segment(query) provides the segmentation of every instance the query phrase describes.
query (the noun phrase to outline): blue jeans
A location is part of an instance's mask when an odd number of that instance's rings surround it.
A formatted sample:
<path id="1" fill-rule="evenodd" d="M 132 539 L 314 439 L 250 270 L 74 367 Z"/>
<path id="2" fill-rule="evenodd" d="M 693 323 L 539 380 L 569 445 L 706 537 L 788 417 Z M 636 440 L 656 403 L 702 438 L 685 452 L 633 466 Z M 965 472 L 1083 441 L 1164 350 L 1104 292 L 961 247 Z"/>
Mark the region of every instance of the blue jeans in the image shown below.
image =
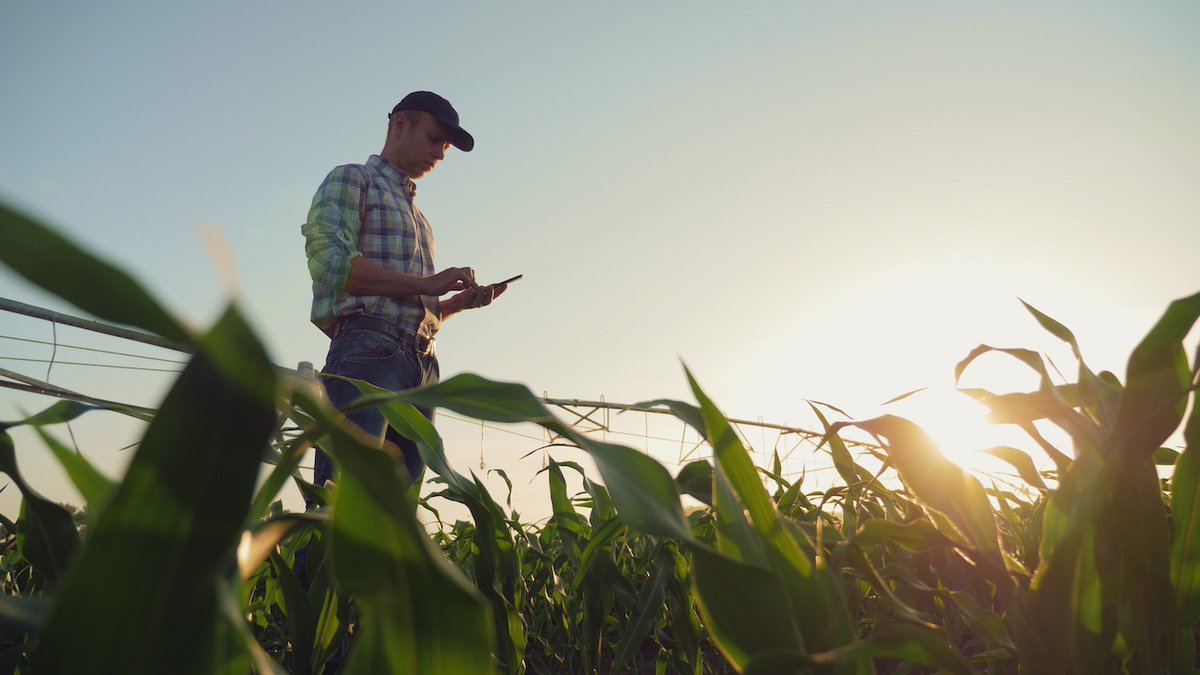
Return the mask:
<path id="1" fill-rule="evenodd" d="M 363 380 L 376 386 L 393 391 L 400 391 L 437 383 L 440 373 L 436 356 L 418 354 L 413 344 L 384 333 L 362 329 L 349 329 L 333 337 L 323 372 Z M 389 427 L 378 408 L 370 406 L 349 414 L 347 418 L 373 437 L 382 437 L 386 431 L 386 437 L 402 450 L 406 470 L 414 482 L 419 481 L 425 466 L 414 443 Z M 341 411 L 362 394 L 354 384 L 335 378 L 321 378 L 330 402 Z M 318 448 L 314 466 L 314 483 L 319 487 L 333 477 L 334 467 L 330 458 Z M 433 410 L 418 408 L 427 419 L 433 420 Z"/>

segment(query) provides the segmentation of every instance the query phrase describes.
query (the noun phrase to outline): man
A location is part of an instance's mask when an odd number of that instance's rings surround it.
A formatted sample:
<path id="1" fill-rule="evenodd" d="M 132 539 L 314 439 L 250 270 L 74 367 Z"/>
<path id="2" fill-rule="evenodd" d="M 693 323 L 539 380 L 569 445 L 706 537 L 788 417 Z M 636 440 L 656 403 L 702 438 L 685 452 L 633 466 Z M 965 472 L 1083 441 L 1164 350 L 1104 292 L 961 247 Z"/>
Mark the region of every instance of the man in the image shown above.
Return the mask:
<path id="1" fill-rule="evenodd" d="M 431 384 L 439 379 L 438 363 L 434 353 L 434 338 L 444 320 L 460 311 L 486 306 L 507 289 L 505 285 L 478 286 L 471 267 L 449 267 L 437 272 L 434 265 L 435 241 L 427 220 L 414 204 L 415 182 L 432 171 L 452 145 L 467 153 L 474 147 L 474 138 L 460 126 L 458 114 L 447 100 L 429 91 L 410 92 L 391 110 L 384 148 L 365 162 L 333 168 L 316 193 L 306 222 L 302 228 L 313 286 L 312 322 L 332 339 L 323 372 L 360 379 L 389 390 L 403 390 Z M 348 416 L 370 435 L 383 436 L 400 446 L 409 476 L 417 482 L 425 466 L 413 443 L 388 428 L 379 410 L 371 406 Z M 334 378 L 323 379 L 330 401 L 341 410 L 361 394 L 353 384 Z M 320 487 L 333 476 L 333 466 L 328 456 L 317 450 L 313 482 Z M 433 411 L 421 410 L 431 420 Z"/>

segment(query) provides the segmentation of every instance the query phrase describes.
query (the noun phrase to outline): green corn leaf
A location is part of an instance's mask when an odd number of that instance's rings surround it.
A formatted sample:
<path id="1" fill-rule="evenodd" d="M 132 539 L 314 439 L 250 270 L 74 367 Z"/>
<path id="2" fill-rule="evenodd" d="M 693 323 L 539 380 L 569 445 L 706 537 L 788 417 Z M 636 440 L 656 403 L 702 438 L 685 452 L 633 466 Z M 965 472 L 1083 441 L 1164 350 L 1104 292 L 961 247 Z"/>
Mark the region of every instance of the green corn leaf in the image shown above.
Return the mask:
<path id="1" fill-rule="evenodd" d="M 996 395 L 984 390 L 959 387 L 959 391 L 966 393 L 990 408 L 989 421 L 996 423 L 1009 423 L 1024 425 L 1036 419 L 1050 419 L 1070 433 L 1077 446 L 1077 453 L 1100 448 L 1102 435 L 1097 425 L 1065 402 L 1059 388 L 1053 384 L 1042 357 L 1032 350 L 995 348 L 987 345 L 979 345 L 957 364 L 955 370 L 955 382 L 957 387 L 965 370 L 974 360 L 987 353 L 994 352 L 1002 353 L 1018 359 L 1038 374 L 1040 383 L 1037 393 L 1021 393 Z"/>
<path id="2" fill-rule="evenodd" d="M 1096 535 L 1095 520 L 1068 529 L 1055 545 L 1051 555 L 1044 555 L 1028 591 L 1008 613 L 1010 633 L 1019 650 L 1022 668 L 1036 675 L 1048 675 L 1070 672 L 1097 672 L 1108 656 L 1116 630 L 1116 606 L 1111 590 L 1106 590 L 1097 563 L 1095 551 Z M 1047 510 L 1047 520 L 1053 520 L 1056 507 L 1053 502 Z M 1050 499 L 1061 498 L 1062 489 Z"/>
<path id="3" fill-rule="evenodd" d="M 1042 392 L 1016 392 L 996 395 L 981 389 L 967 389 L 958 389 L 989 408 L 987 422 L 994 424 L 1014 424 L 1024 429 L 1034 421 L 1045 419 L 1053 422 L 1068 432 L 1076 443 L 1077 449 L 1086 449 L 1091 451 L 1102 446 L 1103 433 L 1098 427 L 1055 395 Z"/>
<path id="4" fill-rule="evenodd" d="M 265 652 L 252 633 L 232 590 L 224 578 L 217 578 L 217 589 L 219 608 L 217 651 L 216 660 L 217 666 L 212 673 L 222 675 L 240 675 L 251 671 L 259 675 L 289 675 Z"/>
<path id="5" fill-rule="evenodd" d="M 1160 447 L 1152 454 L 1152 462 L 1158 466 L 1174 466 L 1182 454 L 1178 451 L 1165 447 Z"/>
<path id="6" fill-rule="evenodd" d="M 1023 422 L 1017 426 L 1030 437 L 1046 454 L 1054 462 L 1056 469 L 1056 473 L 1060 476 L 1066 474 L 1072 465 L 1074 460 L 1059 450 L 1048 441 L 1044 437 L 1032 422 Z"/>
<path id="7" fill-rule="evenodd" d="M 653 409 L 661 407 L 667 408 L 676 417 L 693 428 L 703 437 L 707 437 L 707 432 L 702 414 L 697 406 L 686 402 L 670 399 L 656 399 L 635 404 L 631 409 Z"/>
<path id="8" fill-rule="evenodd" d="M 309 606 L 317 610 L 313 644 L 312 664 L 314 670 L 319 672 L 332 655 L 339 649 L 348 634 L 350 619 L 350 601 L 338 593 L 334 585 L 329 558 L 327 527 L 320 531 L 314 531 L 314 536 L 303 538 L 300 543 L 309 547 L 306 570 L 310 585 L 307 594 Z"/>
<path id="9" fill-rule="evenodd" d="M 21 513 L 16 529 L 19 549 L 32 566 L 52 581 L 58 581 L 64 574 L 79 548 L 79 538 L 71 514 L 61 506 L 43 497 L 27 483 L 17 467 L 14 446 L 11 436 L 6 431 L 0 431 L 0 470 L 10 476 L 22 494 Z"/>
<path id="10" fill-rule="evenodd" d="M 908 559 L 897 559 L 882 566 L 879 571 L 881 577 L 888 579 L 895 579 L 903 582 L 904 586 L 911 590 L 929 594 L 933 594 L 939 591 L 924 582 L 910 566 Z"/>
<path id="11" fill-rule="evenodd" d="M 810 407 L 821 422 L 826 433 L 824 441 L 829 443 L 831 453 L 835 468 L 845 483 L 853 491 L 851 499 L 857 503 L 857 487 L 859 483 L 858 468 L 844 442 L 836 432 L 831 431 L 832 426 L 818 407 L 810 403 Z M 853 523 L 848 526 L 853 527 Z"/>
<path id="12" fill-rule="evenodd" d="M 582 554 L 579 559 L 576 575 L 573 584 L 575 588 L 579 587 L 587 577 L 592 566 L 598 556 L 612 540 L 626 531 L 626 527 L 616 518 L 612 518 L 593 531 Z"/>
<path id="13" fill-rule="evenodd" d="M 1122 395 L 1113 434 L 1114 440 L 1124 453 L 1140 456 L 1151 455 L 1177 429 L 1185 413 L 1192 376 L 1182 342 L 1200 316 L 1200 293 L 1173 302 L 1161 318 L 1134 350 L 1128 362 L 1125 389 Z"/>
<path id="14" fill-rule="evenodd" d="M 810 574 L 813 563 L 804 556 L 798 545 L 785 534 L 778 514 L 747 451 L 726 419 L 701 389 L 690 372 L 685 372 L 699 403 L 705 427 L 708 431 L 708 440 L 714 451 L 719 468 L 724 474 L 737 498 L 747 511 L 754 529 L 765 539 L 775 546 L 799 574 L 805 576 Z"/>
<path id="15" fill-rule="evenodd" d="M 786 649 L 803 652 L 804 642 L 794 615 L 786 603 L 779 601 L 789 593 L 778 575 L 768 569 L 734 560 L 704 546 L 692 546 L 697 601 L 714 644 L 735 668 L 743 669 L 750 661 L 752 656 L 771 649 Z"/>
<path id="16" fill-rule="evenodd" d="M 929 622 L 929 617 L 906 603 L 895 594 L 888 582 L 883 579 L 859 546 L 850 545 L 842 549 L 843 559 L 845 563 L 858 572 L 863 579 L 867 582 L 893 614 L 910 622 L 935 630 L 938 626 Z"/>
<path id="17" fill-rule="evenodd" d="M 428 388 L 404 393 L 397 398 L 406 402 L 425 406 L 446 408 L 475 419 L 502 423 L 543 422 L 552 420 L 553 416 L 541 401 L 524 385 L 492 381 L 471 373 L 464 373 L 440 382 Z"/>
<path id="18" fill-rule="evenodd" d="M 847 499 L 843 502 L 844 522 L 846 530 L 852 530 L 857 527 L 858 517 L 856 506 L 860 502 L 862 490 L 860 486 L 859 473 L 860 467 L 854 460 L 843 440 L 838 433 L 834 430 L 821 410 L 810 402 L 810 407 L 817 416 L 826 433 L 823 441 L 828 443 L 835 468 L 847 486 Z"/>
<path id="19" fill-rule="evenodd" d="M 527 387 L 490 381 L 476 375 L 462 374 L 426 388 L 390 395 L 397 401 L 430 407 L 444 407 L 461 414 L 491 421 L 512 423 L 532 422 L 566 438 L 591 455 L 601 473 L 619 515 L 625 524 L 642 532 L 686 540 L 692 537 L 684 518 L 676 484 L 664 467 L 652 458 L 632 448 L 599 441 L 583 435 L 555 418 Z"/>
<path id="20" fill-rule="evenodd" d="M 1174 531 L 1171 554 L 1172 576 L 1181 626 L 1191 626 L 1200 621 L 1200 406 L 1195 403 L 1196 398 L 1193 394 L 1193 406 L 1184 430 L 1185 449 L 1177 461 L 1171 483 L 1171 502 Z"/>
<path id="21" fill-rule="evenodd" d="M 1076 339 L 1073 333 L 1064 325 L 1038 310 L 1027 303 L 1023 300 L 1020 300 L 1023 306 L 1033 315 L 1040 325 L 1053 335 L 1071 346 L 1076 357 L 1081 359 L 1081 353 Z"/>
<path id="22" fill-rule="evenodd" d="M 50 435 L 40 426 L 34 426 L 38 433 L 63 467 L 72 482 L 83 497 L 93 517 L 101 511 L 106 504 L 116 485 L 113 481 L 93 467 L 84 456 L 68 448 L 62 443 Z"/>
<path id="23" fill-rule="evenodd" d="M 834 429 L 850 424 L 888 440 L 887 452 L 902 478 L 925 508 L 943 516 L 951 523 L 959 538 L 972 549 L 971 557 L 993 583 L 1008 587 L 1011 583 L 1005 572 L 991 506 L 979 481 L 943 456 L 926 433 L 910 421 L 896 416 L 888 415 L 869 420 L 851 423 L 835 423 Z"/>
<path id="24" fill-rule="evenodd" d="M 374 401 L 390 425 L 402 435 L 413 441 L 427 466 L 447 484 L 447 496 L 467 506 L 477 524 L 470 538 L 478 551 L 472 566 L 473 576 L 477 587 L 490 602 L 499 660 L 507 665 L 522 662 L 526 635 L 515 608 L 519 603 L 517 585 L 520 573 L 511 531 L 507 528 L 503 511 L 476 477 L 467 478 L 452 469 L 446 457 L 443 442 L 432 424 L 419 410 L 399 396 L 364 382 L 351 380 L 365 395 L 361 401 Z M 505 386 L 488 390 L 494 395 L 508 395 L 515 389 Z M 506 404 L 501 400 L 487 406 L 492 410 L 502 409 Z M 473 386 L 485 388 L 477 382 Z"/>
<path id="25" fill-rule="evenodd" d="M 767 557 L 765 552 L 766 544 L 761 536 L 756 533 L 741 504 L 736 497 L 723 468 L 719 464 L 714 470 L 714 487 L 713 516 L 715 521 L 717 551 L 736 560 L 764 566 L 768 565 Z"/>
<path id="26" fill-rule="evenodd" d="M 507 487 L 506 500 L 506 505 L 511 511 L 512 507 L 512 493 L 513 485 L 511 480 L 507 474 L 503 469 L 491 469 L 485 474 L 490 476 L 493 472 L 502 478 Z"/>
<path id="27" fill-rule="evenodd" d="M 583 547 L 580 542 L 585 541 L 588 535 L 582 519 L 576 511 L 567 495 L 565 479 L 557 463 L 550 457 L 547 469 L 549 480 L 553 519 L 558 526 L 562 544 L 568 558 L 574 566 L 578 566 Z"/>
<path id="28" fill-rule="evenodd" d="M 427 418 L 411 404 L 366 383 L 355 381 L 356 385 L 366 393 L 368 398 L 374 397 L 389 424 L 400 433 L 414 441 L 426 464 L 447 483 L 449 496 L 467 506 L 476 523 L 470 539 L 478 551 L 471 567 L 476 587 L 490 601 L 496 657 L 502 664 L 515 664 L 521 662 L 526 637 L 514 607 L 520 599 L 515 596 L 519 565 L 515 555 L 512 534 L 506 526 L 503 511 L 474 474 L 469 478 L 458 473 L 449 466 L 441 438 Z"/>
<path id="29" fill-rule="evenodd" d="M 717 460 L 718 502 L 722 501 L 720 479 L 727 475 L 730 487 L 747 512 L 754 531 L 764 544 L 765 559 L 784 587 L 786 594 L 775 598 L 779 611 L 792 616 L 802 637 L 800 644 L 781 642 L 769 646 L 781 649 L 826 649 L 850 642 L 854 637 L 853 627 L 840 585 L 821 560 L 810 557 L 812 546 L 802 547 L 803 532 L 787 526 L 776 510 L 747 452 L 727 420 L 702 390 L 690 372 L 685 369 L 691 388 L 699 403 L 708 439 Z M 745 650 L 747 654 L 753 655 L 755 651 Z"/>
<path id="30" fill-rule="evenodd" d="M 54 403 L 44 410 L 23 420 L 14 422 L 0 422 L 0 431 L 23 425 L 45 426 L 72 421 L 89 411 L 102 409 L 96 406 L 76 401 L 65 400 Z"/>
<path id="31" fill-rule="evenodd" d="M 888 542 L 894 543 L 914 552 L 920 552 L 935 548 L 954 546 L 954 542 L 936 528 L 927 519 L 923 518 L 903 524 L 892 520 L 871 519 L 864 522 L 853 536 L 850 541 L 866 550 Z"/>
<path id="32" fill-rule="evenodd" d="M 617 512 L 618 517 L 629 527 L 647 534 L 670 537 L 683 541 L 690 541 L 693 537 L 684 517 L 676 483 L 663 466 L 651 457 L 629 447 L 596 441 L 570 431 L 573 441 L 592 456 L 600 472 Z"/>
<path id="33" fill-rule="evenodd" d="M 670 658 L 676 667 L 670 672 L 681 673 L 701 673 L 700 643 L 703 631 L 698 614 L 694 606 L 694 593 L 692 588 L 693 566 L 689 560 L 673 542 L 667 542 L 667 548 L 673 558 L 675 573 L 668 576 L 666 586 L 666 605 L 671 628 L 676 641 L 675 646 L 671 651 Z"/>
<path id="34" fill-rule="evenodd" d="M 617 645 L 610 670 L 613 673 L 621 672 L 637 650 L 643 643 L 645 637 L 655 623 L 664 603 L 666 581 L 675 569 L 669 551 L 661 545 L 654 555 L 655 564 L 650 580 L 643 586 L 631 621 L 627 624 Z"/>
<path id="35" fill-rule="evenodd" d="M 56 602 L 34 658 L 38 671 L 139 674 L 212 672 L 215 664 L 220 597 L 217 580 L 220 564 L 237 540 L 250 503 L 262 451 L 274 427 L 274 373 L 261 347 L 237 312 L 230 309 L 205 338 L 205 350 L 192 359 L 166 397 L 117 490 L 89 533 L 88 543 Z M 257 389 L 250 391 L 228 379 L 205 354 L 213 350 L 237 350 L 257 368 L 242 375 L 241 383 L 254 383 Z"/>
<path id="36" fill-rule="evenodd" d="M 1144 456 L 1136 465 L 1123 467 L 1113 481 L 1112 498 L 1102 506 L 1101 521 L 1104 535 L 1098 544 L 1102 554 L 1098 557 L 1101 579 L 1119 578 L 1123 619 L 1119 625 L 1122 641 L 1132 650 L 1131 672 L 1163 672 L 1173 656 L 1169 641 L 1177 633 L 1173 615 L 1177 600 L 1171 585 L 1170 533 L 1161 485 L 1156 469 Z"/>
<path id="37" fill-rule="evenodd" d="M 364 392 L 364 397 L 352 403 L 351 408 L 366 403 L 376 404 L 389 425 L 402 435 L 415 443 L 424 463 L 437 475 L 444 479 L 450 487 L 458 492 L 483 501 L 491 500 L 476 493 L 472 481 L 450 467 L 441 438 L 432 424 L 419 410 L 393 393 L 362 381 L 346 378 Z"/>
<path id="38" fill-rule="evenodd" d="M 983 452 L 1003 460 L 1017 470 L 1019 476 L 1028 484 L 1044 492 L 1048 490 L 1041 476 L 1029 455 L 1023 451 L 1007 446 L 996 446 L 982 450 Z"/>
<path id="39" fill-rule="evenodd" d="M 707 460 L 696 460 L 685 465 L 676 476 L 676 481 L 681 492 L 690 495 L 710 507 L 713 503 L 713 467 Z"/>
<path id="40" fill-rule="evenodd" d="M 338 585 L 358 598 L 361 615 L 361 629 L 344 670 L 350 675 L 385 672 L 426 673 L 493 673 L 491 655 L 494 639 L 485 602 L 465 578 L 431 543 L 420 528 L 398 459 L 371 446 L 369 440 L 356 429 L 346 427 L 319 403 L 309 401 L 305 408 L 331 433 L 333 456 L 339 468 L 339 482 L 334 494 L 331 551 Z"/>
<path id="41" fill-rule="evenodd" d="M 270 559 L 281 591 L 289 629 L 289 642 L 292 654 L 292 675 L 310 675 L 313 671 L 313 650 L 316 631 L 316 616 L 305 590 L 289 565 L 277 553 L 271 552 Z"/>
<path id="42" fill-rule="evenodd" d="M 1002 646 L 1012 653 L 1016 649 L 1012 642 L 1002 616 L 980 604 L 972 594 L 961 591 L 949 591 L 948 594 L 966 622 L 975 634 L 986 638 Z"/>
<path id="43" fill-rule="evenodd" d="M 599 528 L 601 524 L 616 517 L 616 512 L 608 491 L 603 485 L 588 479 L 584 475 L 584 488 L 592 499 L 591 519 L 594 529 Z"/>
<path id="44" fill-rule="evenodd" d="M 901 661 L 905 666 L 920 665 L 939 667 L 938 672 L 973 675 L 977 672 L 945 642 L 945 637 L 939 632 L 903 624 L 898 624 L 885 627 L 858 641 L 839 649 L 809 656 L 794 651 L 776 650 L 764 652 L 748 663 L 744 675 L 778 675 L 822 672 L 815 668 L 842 663 L 861 663 L 875 659 L 889 659 Z"/>
<path id="45" fill-rule="evenodd" d="M 780 512 L 786 514 L 792 514 L 794 509 L 801 508 L 811 510 L 812 506 L 802 492 L 803 486 L 802 481 L 797 481 L 790 486 L 779 498 L 776 505 Z"/>
<path id="46" fill-rule="evenodd" d="M 306 434 L 285 444 L 275 463 L 274 467 L 260 486 L 254 498 L 248 520 L 253 521 L 260 519 L 265 516 L 270 506 L 277 498 L 289 479 L 295 477 L 306 451 L 310 446 L 312 439 Z"/>
<path id="47" fill-rule="evenodd" d="M 0 261 L 32 283 L 56 295 L 101 319 L 137 327 L 183 345 L 190 345 L 193 341 L 188 330 L 139 284 L 124 272 L 100 260 L 42 224 L 0 203 Z"/>
<path id="48" fill-rule="evenodd" d="M 874 631 L 865 638 L 835 650 L 811 655 L 809 659 L 811 663 L 819 665 L 833 664 L 849 660 L 886 658 L 899 660 L 908 663 L 937 667 L 946 672 L 962 675 L 973 675 L 976 671 L 969 665 L 947 644 L 945 635 L 941 632 L 904 624 L 894 624 Z"/>

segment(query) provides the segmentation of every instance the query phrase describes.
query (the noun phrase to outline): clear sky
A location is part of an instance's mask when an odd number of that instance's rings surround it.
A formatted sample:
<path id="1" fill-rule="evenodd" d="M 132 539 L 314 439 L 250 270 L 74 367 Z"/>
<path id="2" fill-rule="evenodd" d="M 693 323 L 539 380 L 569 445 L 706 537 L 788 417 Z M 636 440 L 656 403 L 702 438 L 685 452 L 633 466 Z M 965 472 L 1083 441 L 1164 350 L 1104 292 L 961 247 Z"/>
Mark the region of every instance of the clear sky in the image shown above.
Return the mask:
<path id="1" fill-rule="evenodd" d="M 310 290 L 299 229 L 316 186 L 333 165 L 363 161 L 382 147 L 388 110 L 409 90 L 432 89 L 451 99 L 478 143 L 472 154 L 454 153 L 419 185 L 418 202 L 437 231 L 439 265 L 472 265 L 483 282 L 525 274 L 495 306 L 448 321 L 438 342 L 444 376 L 469 370 L 559 397 L 626 401 L 688 396 L 682 361 L 730 415 L 809 425 L 805 398 L 828 401 L 864 418 L 894 395 L 928 385 L 934 402 L 952 382 L 953 364 L 979 342 L 1051 351 L 1069 374 L 1069 355 L 1023 312 L 1019 296 L 1075 329 L 1089 363 L 1123 374 L 1126 355 L 1171 300 L 1200 290 L 1200 5 L 1191 2 L 617 3 L 38 2 L 11 0 L 0 11 L 0 198 L 56 224 L 77 240 L 135 273 L 170 306 L 199 325 L 212 321 L 226 302 L 230 283 L 278 363 L 322 362 L 328 340 L 308 322 Z M 162 377 L 62 365 L 50 379 L 95 395 L 151 405 L 162 392 Z M 104 467 L 120 466 L 122 445 L 96 420 L 73 429 L 85 453 Z M 0 297 L 70 310 L 2 270 Z M 48 328 L 0 313 L 0 334 L 48 340 Z M 0 389 L 0 420 L 50 404 Z M 236 281 L 205 250 L 212 231 L 224 234 Z M 22 439 L 21 464 L 42 472 L 45 453 Z M 0 355 L 31 357 L 43 346 L 0 340 Z M 972 384 L 1004 387 L 1013 367 L 1005 364 Z M 0 361 L 0 366 L 42 377 L 46 364 Z M 915 399 L 913 416 L 947 417 Z M 66 495 L 54 479 L 34 482 L 52 496 Z M 0 511 L 11 515 L 15 489 L 0 494 Z"/>

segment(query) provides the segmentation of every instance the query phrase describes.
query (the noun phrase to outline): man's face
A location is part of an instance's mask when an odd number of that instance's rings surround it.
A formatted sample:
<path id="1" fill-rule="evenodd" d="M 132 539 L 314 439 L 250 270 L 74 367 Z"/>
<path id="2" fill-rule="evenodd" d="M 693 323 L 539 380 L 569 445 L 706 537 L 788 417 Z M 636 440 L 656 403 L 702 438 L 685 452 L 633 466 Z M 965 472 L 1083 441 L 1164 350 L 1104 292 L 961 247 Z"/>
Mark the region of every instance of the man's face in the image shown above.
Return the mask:
<path id="1" fill-rule="evenodd" d="M 427 113 L 419 112 L 417 123 L 411 123 L 407 118 L 403 119 L 397 138 L 397 164 L 410 179 L 417 179 L 430 172 L 445 157 L 445 151 L 451 147 L 450 138 L 440 122 Z"/>

